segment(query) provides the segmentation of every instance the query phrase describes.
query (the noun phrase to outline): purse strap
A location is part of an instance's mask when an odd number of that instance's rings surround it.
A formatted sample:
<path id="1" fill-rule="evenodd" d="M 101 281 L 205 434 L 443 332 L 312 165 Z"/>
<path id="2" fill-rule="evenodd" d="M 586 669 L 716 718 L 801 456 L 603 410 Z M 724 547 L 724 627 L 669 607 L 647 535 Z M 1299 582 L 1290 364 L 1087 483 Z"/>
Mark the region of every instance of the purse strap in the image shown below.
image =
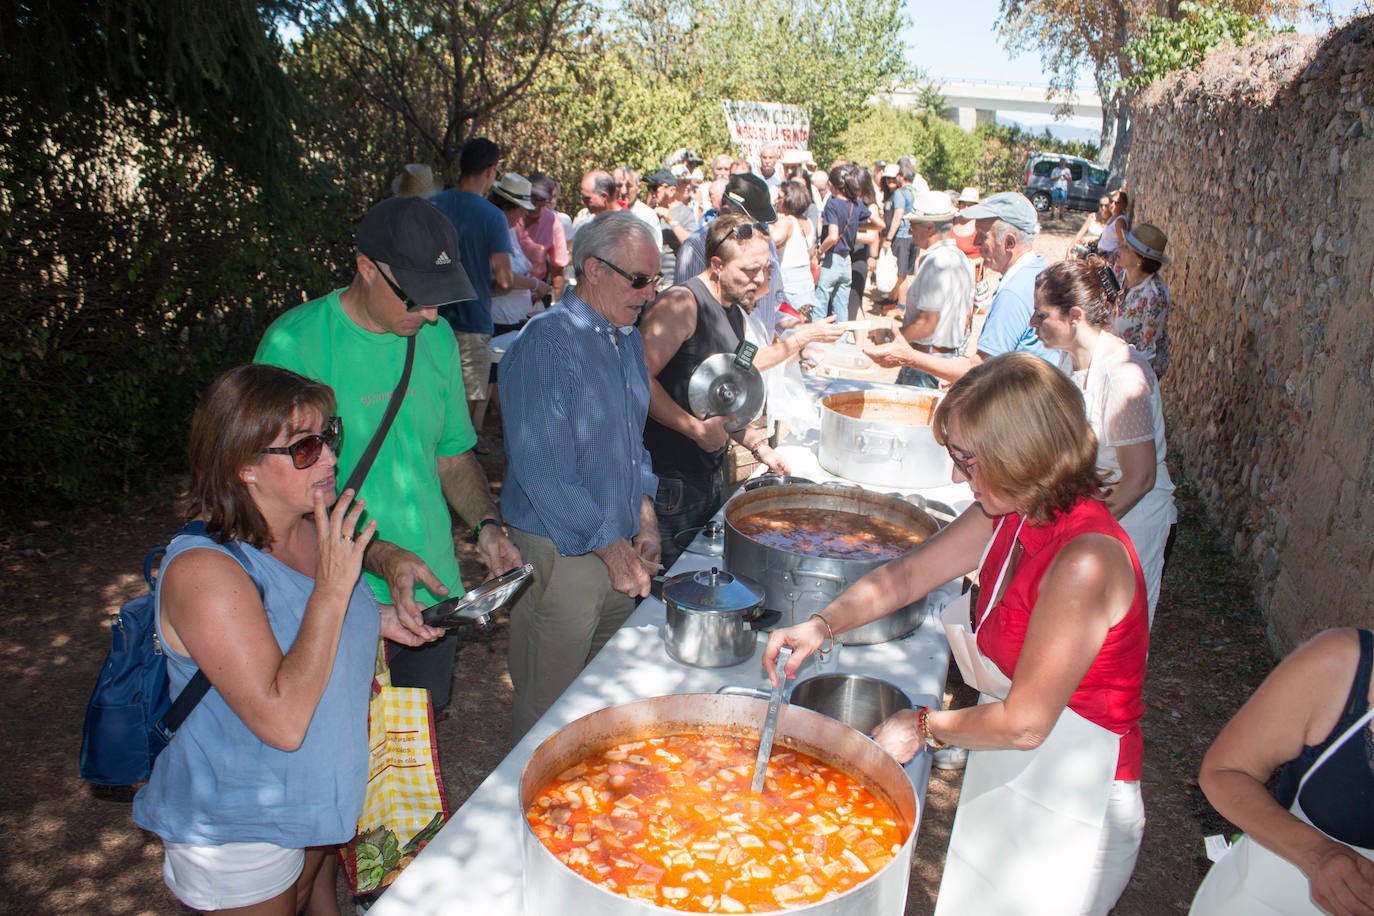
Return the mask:
<path id="1" fill-rule="evenodd" d="M 395 419 L 408 388 L 412 370 L 418 334 L 408 337 L 406 356 L 402 374 L 389 400 L 387 408 L 379 425 L 344 486 L 344 490 L 352 489 L 354 493 L 358 493 Z"/>
<path id="2" fill-rule="evenodd" d="M 154 725 L 164 740 L 168 741 L 211 688 L 211 683 L 202 670 L 198 669 L 171 704 L 165 714 Z M 230 540 L 223 545 L 243 567 L 253 581 L 261 598 L 264 594 L 262 586 L 248 568 L 247 560 L 238 542 Z M 209 535 L 204 522 L 197 520 L 186 523 L 177 535 Z M 145 561 L 145 576 L 152 586 L 151 565 L 157 555 L 166 553 L 166 548 L 161 548 Z"/>

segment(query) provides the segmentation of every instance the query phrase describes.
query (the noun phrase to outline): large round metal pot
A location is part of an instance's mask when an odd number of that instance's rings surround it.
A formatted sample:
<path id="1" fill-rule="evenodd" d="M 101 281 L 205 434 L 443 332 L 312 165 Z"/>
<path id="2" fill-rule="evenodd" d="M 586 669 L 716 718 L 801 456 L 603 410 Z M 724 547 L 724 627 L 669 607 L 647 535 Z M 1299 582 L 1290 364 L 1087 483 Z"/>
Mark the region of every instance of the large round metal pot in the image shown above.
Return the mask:
<path id="1" fill-rule="evenodd" d="M 764 586 L 764 608 L 781 612 L 784 626 L 803 622 L 826 607 L 834 598 L 868 572 L 888 561 L 879 559 L 847 559 L 811 556 L 767 546 L 740 532 L 735 523 L 748 516 L 771 509 L 816 508 L 877 518 L 928 538 L 938 530 L 938 523 L 920 508 L 900 498 L 850 485 L 773 486 L 735 495 L 726 505 L 724 561 L 730 571 L 750 578 Z M 924 597 L 885 616 L 839 636 L 845 645 L 869 645 L 907 636 L 921 624 L 927 611 Z"/>
<path id="2" fill-rule="evenodd" d="M 840 392 L 823 397 L 820 402 L 821 426 L 818 459 L 822 467 L 840 477 L 857 482 L 906 490 L 942 486 L 950 483 L 952 463 L 945 449 L 936 443 L 931 430 L 932 415 L 942 394 L 931 389 L 875 389 Z"/>
<path id="3" fill-rule="evenodd" d="M 779 613 L 763 611 L 763 588 L 757 583 L 714 567 L 709 569 L 684 572 L 663 581 L 661 591 L 666 610 L 665 647 L 670 656 L 683 664 L 705 668 L 726 667 L 744 663 L 753 656 L 757 641 L 757 631 L 775 623 L 780 619 Z"/>
<path id="4" fill-rule="evenodd" d="M 647 913 L 680 914 L 680 910 L 669 909 L 625 897 L 590 882 L 562 864 L 538 839 L 523 813 L 532 801 L 558 774 L 593 753 L 635 738 L 691 732 L 756 736 L 767 707 L 766 701 L 747 697 L 689 694 L 653 698 L 599 710 L 570 724 L 546 739 L 535 751 L 523 770 L 519 794 L 524 855 L 524 913 L 528 916 L 562 913 L 607 916 L 643 916 Z M 894 806 L 906 839 L 896 857 L 866 881 L 829 900 L 786 911 L 817 916 L 899 916 L 904 912 L 919 806 L 913 786 L 903 768 L 876 743 L 833 720 L 809 710 L 789 705 L 781 711 L 775 743 L 809 754 L 854 776 Z"/>

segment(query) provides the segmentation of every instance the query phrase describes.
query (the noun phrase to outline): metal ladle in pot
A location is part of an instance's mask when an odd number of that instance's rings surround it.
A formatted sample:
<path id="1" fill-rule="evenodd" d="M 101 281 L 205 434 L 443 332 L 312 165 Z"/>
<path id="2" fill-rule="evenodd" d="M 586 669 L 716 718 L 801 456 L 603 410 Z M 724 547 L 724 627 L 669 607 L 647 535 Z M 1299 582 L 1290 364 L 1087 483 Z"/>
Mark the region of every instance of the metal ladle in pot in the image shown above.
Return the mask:
<path id="1" fill-rule="evenodd" d="M 792 651 L 790 647 L 782 647 L 777 658 L 776 682 L 771 691 L 754 768 L 751 790 L 756 793 L 763 790 L 769 760 L 776 730 L 783 694 L 786 684 L 785 664 L 790 657 Z"/>

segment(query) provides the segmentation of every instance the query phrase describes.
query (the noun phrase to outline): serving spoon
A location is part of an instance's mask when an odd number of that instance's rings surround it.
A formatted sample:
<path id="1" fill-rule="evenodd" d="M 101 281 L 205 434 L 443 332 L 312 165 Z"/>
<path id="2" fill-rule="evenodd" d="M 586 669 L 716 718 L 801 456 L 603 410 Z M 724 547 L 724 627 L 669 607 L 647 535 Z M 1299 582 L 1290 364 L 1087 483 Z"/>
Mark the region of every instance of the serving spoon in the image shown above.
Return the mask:
<path id="1" fill-rule="evenodd" d="M 776 683 L 772 688 L 761 734 L 759 747 L 754 767 L 751 791 L 757 794 L 763 790 L 768 765 L 774 740 L 786 679 L 784 667 L 792 652 L 791 647 L 782 647 L 777 658 Z"/>

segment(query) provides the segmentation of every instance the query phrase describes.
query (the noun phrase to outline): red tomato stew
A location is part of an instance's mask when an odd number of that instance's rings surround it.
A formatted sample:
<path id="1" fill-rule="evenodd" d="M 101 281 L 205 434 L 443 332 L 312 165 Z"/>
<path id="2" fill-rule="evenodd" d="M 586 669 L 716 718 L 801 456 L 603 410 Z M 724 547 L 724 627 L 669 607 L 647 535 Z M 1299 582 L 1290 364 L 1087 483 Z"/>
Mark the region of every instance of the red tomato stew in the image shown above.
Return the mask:
<path id="1" fill-rule="evenodd" d="M 682 734 L 626 742 L 589 757 L 562 772 L 535 799 L 525 813 L 541 843 L 573 871 L 611 891 L 658 906 L 695 913 L 761 913 L 804 906 L 838 896 L 877 873 L 898 854 L 907 834 L 893 806 L 853 777 L 804 753 L 779 747 L 771 755 L 764 792 L 755 795 L 750 787 L 757 742 L 750 737 Z"/>
<path id="2" fill-rule="evenodd" d="M 739 532 L 766 547 L 806 556 L 863 560 L 883 560 L 897 558 L 924 540 L 923 535 L 883 520 L 849 512 L 817 508 L 773 508 L 745 516 L 732 523 Z"/>

